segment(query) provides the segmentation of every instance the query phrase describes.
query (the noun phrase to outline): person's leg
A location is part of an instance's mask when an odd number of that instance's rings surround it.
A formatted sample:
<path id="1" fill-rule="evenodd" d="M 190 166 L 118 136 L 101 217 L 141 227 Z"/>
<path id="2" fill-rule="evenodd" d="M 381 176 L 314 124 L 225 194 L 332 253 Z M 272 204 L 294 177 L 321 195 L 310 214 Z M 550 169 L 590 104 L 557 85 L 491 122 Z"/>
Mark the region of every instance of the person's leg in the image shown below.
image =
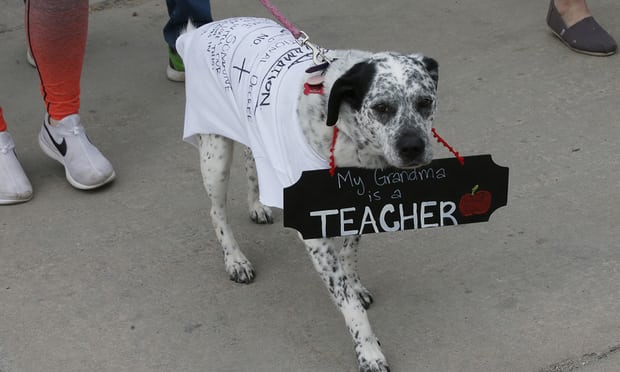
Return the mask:
<path id="1" fill-rule="evenodd" d="M 212 22 L 212 17 L 210 4 L 210 0 L 166 0 L 169 15 L 169 19 L 163 30 L 165 42 L 173 49 L 177 49 L 175 47 L 176 40 L 187 24 L 190 19 L 194 26 L 199 27 L 207 23 Z"/>
<path id="2" fill-rule="evenodd" d="M 41 83 L 40 87 L 47 111 L 53 122 L 58 121 L 69 115 L 79 113 L 80 103 L 80 80 L 85 49 L 88 26 L 88 0 L 28 0 L 26 4 L 26 25 L 27 39 L 32 56 L 38 68 Z"/>
<path id="3" fill-rule="evenodd" d="M 178 37 L 185 28 L 190 20 L 197 28 L 212 21 L 211 9 L 209 0 L 166 0 L 169 15 L 169 19 L 163 29 L 164 39 L 168 45 L 168 55 L 169 59 L 166 74 L 169 80 L 181 82 L 185 80 L 184 66 L 182 60 L 176 51 L 175 44 Z"/>
<path id="4" fill-rule="evenodd" d="M 25 19 L 28 45 L 40 76 L 41 92 L 46 106 L 47 114 L 39 135 L 39 144 L 45 153 L 62 164 L 65 168 L 66 177 L 70 184 L 79 189 L 92 189 L 103 185 L 113 180 L 115 176 L 114 170 L 109 162 L 89 140 L 86 136 L 78 115 L 80 107 L 80 80 L 86 42 L 88 23 L 88 0 L 27 0 Z"/>
<path id="5" fill-rule="evenodd" d="M 8 132 L 6 122 L 3 116 L 2 107 L 0 107 L 0 205 L 9 204 L 13 204 L 27 201 L 32 198 L 32 187 L 19 162 L 16 157 L 15 150 L 15 145 L 11 136 Z"/>

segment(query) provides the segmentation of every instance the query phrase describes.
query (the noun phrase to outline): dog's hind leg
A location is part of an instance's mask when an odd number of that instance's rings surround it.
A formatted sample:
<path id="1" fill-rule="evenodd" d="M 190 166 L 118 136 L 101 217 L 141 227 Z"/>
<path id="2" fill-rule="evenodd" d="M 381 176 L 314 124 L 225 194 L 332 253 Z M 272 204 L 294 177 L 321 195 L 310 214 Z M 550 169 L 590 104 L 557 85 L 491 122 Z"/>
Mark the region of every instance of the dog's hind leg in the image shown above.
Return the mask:
<path id="1" fill-rule="evenodd" d="M 311 239 L 303 241 L 312 259 L 314 266 L 327 288 L 334 302 L 341 312 L 352 337 L 360 368 L 364 372 L 388 372 L 389 368 L 379 345 L 378 341 L 371 328 L 365 308 L 358 295 L 349 282 L 348 276 L 335 249 L 337 245 L 336 239 Z"/>
<path id="2" fill-rule="evenodd" d="M 273 222 L 272 212 L 270 208 L 262 204 L 259 200 L 259 191 L 258 178 L 255 161 L 251 149 L 244 145 L 244 160 L 246 173 L 248 180 L 248 203 L 249 213 L 251 220 L 258 224 L 272 224 Z"/>
<path id="3" fill-rule="evenodd" d="M 373 302 L 372 294 L 362 285 L 357 271 L 358 255 L 358 248 L 361 237 L 360 234 L 352 237 L 347 237 L 344 241 L 343 246 L 338 255 L 338 258 L 347 276 L 349 284 L 353 287 L 365 309 L 368 309 Z"/>
<path id="4" fill-rule="evenodd" d="M 249 261 L 241 251 L 235 238 L 227 218 L 227 197 L 228 183 L 233 155 L 234 141 L 221 136 L 209 134 L 199 136 L 200 167 L 205 188 L 211 201 L 211 209 L 210 214 L 217 238 L 223 250 L 225 266 L 231 280 L 240 283 L 251 283 L 255 275 L 254 269 Z"/>

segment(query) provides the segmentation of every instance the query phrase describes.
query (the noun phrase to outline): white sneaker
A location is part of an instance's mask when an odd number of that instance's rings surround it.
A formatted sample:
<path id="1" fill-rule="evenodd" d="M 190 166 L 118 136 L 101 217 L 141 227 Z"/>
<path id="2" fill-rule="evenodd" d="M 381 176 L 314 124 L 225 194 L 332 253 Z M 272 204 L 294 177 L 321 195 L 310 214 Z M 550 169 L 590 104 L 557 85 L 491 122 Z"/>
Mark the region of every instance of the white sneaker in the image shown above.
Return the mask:
<path id="1" fill-rule="evenodd" d="M 172 67 L 169 64 L 166 69 L 166 75 L 169 80 L 176 82 L 184 82 L 185 80 L 185 72 L 176 70 Z"/>
<path id="2" fill-rule="evenodd" d="M 66 177 L 69 183 L 76 188 L 84 190 L 94 189 L 112 181 L 115 177 L 115 173 L 110 163 L 89 140 L 86 135 L 83 127 L 80 123 L 79 115 L 75 114 L 66 117 L 53 126 L 49 125 L 49 118 L 47 114 L 39 135 L 39 143 L 41 148 L 47 155 L 61 163 L 65 168 Z"/>
<path id="3" fill-rule="evenodd" d="M 8 132 L 4 131 L 0 133 L 0 204 L 13 204 L 27 201 L 32 198 L 33 193 L 31 184 L 15 155 L 15 145 L 11 136 Z"/>

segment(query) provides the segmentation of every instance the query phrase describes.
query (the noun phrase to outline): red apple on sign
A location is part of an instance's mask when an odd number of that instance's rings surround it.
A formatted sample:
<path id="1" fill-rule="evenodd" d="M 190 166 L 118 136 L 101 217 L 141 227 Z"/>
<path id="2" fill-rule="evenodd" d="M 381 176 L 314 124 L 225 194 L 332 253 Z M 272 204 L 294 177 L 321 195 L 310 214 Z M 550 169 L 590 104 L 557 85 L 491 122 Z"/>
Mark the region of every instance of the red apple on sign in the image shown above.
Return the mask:
<path id="1" fill-rule="evenodd" d="M 472 188 L 472 192 L 462 196 L 459 203 L 459 210 L 463 216 L 468 216 L 484 214 L 490 209 L 492 197 L 490 192 L 483 190 L 478 190 L 479 186 L 480 185 L 476 185 Z"/>

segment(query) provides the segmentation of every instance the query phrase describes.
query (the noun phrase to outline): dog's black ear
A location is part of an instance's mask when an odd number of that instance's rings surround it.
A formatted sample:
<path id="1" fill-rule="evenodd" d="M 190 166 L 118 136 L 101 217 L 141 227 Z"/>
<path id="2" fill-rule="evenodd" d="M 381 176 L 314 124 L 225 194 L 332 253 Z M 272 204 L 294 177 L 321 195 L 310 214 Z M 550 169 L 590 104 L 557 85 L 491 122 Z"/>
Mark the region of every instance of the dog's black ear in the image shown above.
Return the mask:
<path id="1" fill-rule="evenodd" d="M 331 89 L 328 100 L 327 125 L 332 126 L 336 124 L 342 102 L 349 104 L 355 111 L 361 108 L 362 102 L 367 93 L 376 72 L 376 66 L 370 62 L 360 62 L 353 66 L 348 71 L 335 81 Z"/>
<path id="2" fill-rule="evenodd" d="M 422 62 L 427 70 L 434 81 L 436 86 L 438 85 L 438 63 L 435 59 L 428 57 L 424 56 L 422 60 Z"/>

